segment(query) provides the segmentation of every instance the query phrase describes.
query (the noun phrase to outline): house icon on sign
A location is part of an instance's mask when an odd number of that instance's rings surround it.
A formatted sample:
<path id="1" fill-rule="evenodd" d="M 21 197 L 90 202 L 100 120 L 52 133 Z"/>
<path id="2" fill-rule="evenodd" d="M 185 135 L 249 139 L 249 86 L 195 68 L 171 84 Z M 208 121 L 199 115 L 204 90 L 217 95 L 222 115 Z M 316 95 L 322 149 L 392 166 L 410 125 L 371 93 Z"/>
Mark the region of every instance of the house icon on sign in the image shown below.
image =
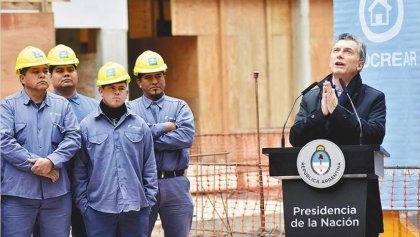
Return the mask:
<path id="1" fill-rule="evenodd" d="M 369 6 L 368 10 L 370 13 L 370 25 L 373 26 L 384 26 L 389 25 L 389 13 L 392 8 L 388 3 L 387 0 L 376 0 L 372 2 L 373 3 Z"/>

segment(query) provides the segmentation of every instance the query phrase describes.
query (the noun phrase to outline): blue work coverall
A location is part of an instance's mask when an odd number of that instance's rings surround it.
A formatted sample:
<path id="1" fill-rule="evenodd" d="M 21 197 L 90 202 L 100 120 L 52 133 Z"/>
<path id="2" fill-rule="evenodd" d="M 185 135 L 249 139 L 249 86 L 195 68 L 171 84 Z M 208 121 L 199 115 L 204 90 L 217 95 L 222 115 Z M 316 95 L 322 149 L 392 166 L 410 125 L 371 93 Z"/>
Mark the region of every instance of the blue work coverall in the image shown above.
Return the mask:
<path id="1" fill-rule="evenodd" d="M 195 132 L 194 127 L 194 118 L 191 110 L 185 101 L 175 98 L 169 96 L 163 95 L 159 100 L 153 101 L 144 96 L 129 102 L 129 106 L 145 120 L 149 126 L 153 136 L 155 153 L 158 175 L 159 191 L 157 197 L 157 204 L 153 206 L 150 218 L 150 233 L 152 232 L 158 214 L 159 214 L 166 237 L 174 236 L 181 237 L 187 237 L 191 228 L 193 213 L 193 204 L 190 192 L 190 182 L 183 172 L 188 168 L 189 162 L 189 148 L 192 146 Z M 164 122 L 174 122 L 177 128 L 170 132 L 164 132 Z M 152 106 L 157 106 L 155 116 L 153 115 Z"/>
<path id="2" fill-rule="evenodd" d="M 45 236 L 69 236 L 71 207 L 70 182 L 65 165 L 75 154 L 80 147 L 80 131 L 76 117 L 68 101 L 63 97 L 47 92 L 45 99 L 38 106 L 33 102 L 24 90 L 4 98 L 1 103 L 1 150 L 2 170 L 1 193 L 2 191 L 1 228 L 2 236 L 30 236 L 37 220 L 40 227 L 40 235 Z M 36 175 L 31 172 L 32 165 L 27 159 L 48 158 L 53 164 L 53 168 L 59 170 L 60 175 L 58 181 L 53 183 L 49 178 Z"/>
<path id="3" fill-rule="evenodd" d="M 82 148 L 76 156 L 74 171 L 75 201 L 83 214 L 88 236 L 120 236 L 147 236 L 150 208 L 156 203 L 157 184 L 156 165 L 153 150 L 153 142 L 150 130 L 142 118 L 129 109 L 115 124 L 104 114 L 98 105 L 96 110 L 88 115 L 81 123 L 82 141 Z"/>

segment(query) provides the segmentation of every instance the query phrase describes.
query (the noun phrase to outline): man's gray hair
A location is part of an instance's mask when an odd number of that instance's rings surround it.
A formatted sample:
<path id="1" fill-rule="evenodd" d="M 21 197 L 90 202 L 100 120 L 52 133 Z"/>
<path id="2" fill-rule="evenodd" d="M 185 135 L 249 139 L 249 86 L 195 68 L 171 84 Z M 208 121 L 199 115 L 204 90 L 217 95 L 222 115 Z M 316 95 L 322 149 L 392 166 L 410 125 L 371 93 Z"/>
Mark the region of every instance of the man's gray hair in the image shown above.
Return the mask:
<path id="1" fill-rule="evenodd" d="M 344 34 L 340 34 L 335 41 L 334 44 L 338 42 L 340 40 L 350 40 L 356 42 L 357 46 L 358 46 L 359 56 L 360 61 L 366 62 L 366 45 L 358 38 L 349 33 L 342 33 Z"/>

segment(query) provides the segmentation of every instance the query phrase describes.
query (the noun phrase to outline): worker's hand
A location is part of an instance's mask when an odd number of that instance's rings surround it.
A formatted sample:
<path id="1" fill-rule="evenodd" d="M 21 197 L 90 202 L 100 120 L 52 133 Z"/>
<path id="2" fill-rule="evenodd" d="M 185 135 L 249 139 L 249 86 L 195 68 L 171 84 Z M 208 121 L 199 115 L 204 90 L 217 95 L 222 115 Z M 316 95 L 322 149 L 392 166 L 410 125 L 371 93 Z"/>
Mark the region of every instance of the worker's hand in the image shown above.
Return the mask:
<path id="1" fill-rule="evenodd" d="M 47 173 L 49 174 L 43 175 L 43 176 L 48 178 L 51 179 L 52 182 L 56 182 L 58 180 L 60 175 L 59 170 L 55 169 L 52 169 L 51 172 Z"/>
<path id="2" fill-rule="evenodd" d="M 166 132 L 170 132 L 176 129 L 177 127 L 175 123 L 171 122 L 165 122 L 164 125 L 164 131 Z"/>
<path id="3" fill-rule="evenodd" d="M 29 162 L 33 164 L 32 168 L 31 169 L 32 172 L 37 175 L 44 176 L 51 172 L 53 165 L 52 161 L 46 158 L 38 158 L 36 159 L 28 159 Z"/>

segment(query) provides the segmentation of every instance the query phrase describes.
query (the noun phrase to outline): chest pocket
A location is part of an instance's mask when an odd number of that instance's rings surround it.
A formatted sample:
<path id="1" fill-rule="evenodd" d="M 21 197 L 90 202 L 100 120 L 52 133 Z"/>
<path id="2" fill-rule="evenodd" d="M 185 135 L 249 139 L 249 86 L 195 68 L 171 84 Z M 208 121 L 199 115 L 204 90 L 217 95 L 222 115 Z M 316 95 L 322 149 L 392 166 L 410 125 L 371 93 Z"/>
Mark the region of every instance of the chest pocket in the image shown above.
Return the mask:
<path id="1" fill-rule="evenodd" d="M 144 142 L 143 141 L 144 134 L 139 132 L 139 133 L 128 132 L 124 132 L 124 135 L 126 139 L 124 139 L 125 141 L 121 143 L 121 145 L 123 149 L 127 156 L 128 157 L 132 158 L 137 157 L 143 157 Z"/>
<path id="2" fill-rule="evenodd" d="M 143 139 L 143 134 L 129 132 L 125 132 L 125 136 L 126 136 L 128 140 L 134 143 L 138 143 L 142 141 Z"/>
<path id="3" fill-rule="evenodd" d="M 108 138 L 108 134 L 98 134 L 100 135 L 95 135 L 88 137 L 88 141 L 87 148 L 90 154 L 91 159 L 92 158 L 101 157 L 105 157 L 106 155 L 107 146 L 106 145 L 106 141 Z"/>
<path id="4" fill-rule="evenodd" d="M 100 145 L 108 138 L 108 134 L 102 134 L 100 135 L 95 135 L 88 138 L 89 142 L 90 143 L 94 145 Z"/>
<path id="5" fill-rule="evenodd" d="M 14 131 L 15 137 L 17 141 L 20 145 L 22 145 L 26 143 L 27 135 L 27 130 L 26 128 L 27 124 L 25 123 L 15 123 L 14 126 Z"/>

